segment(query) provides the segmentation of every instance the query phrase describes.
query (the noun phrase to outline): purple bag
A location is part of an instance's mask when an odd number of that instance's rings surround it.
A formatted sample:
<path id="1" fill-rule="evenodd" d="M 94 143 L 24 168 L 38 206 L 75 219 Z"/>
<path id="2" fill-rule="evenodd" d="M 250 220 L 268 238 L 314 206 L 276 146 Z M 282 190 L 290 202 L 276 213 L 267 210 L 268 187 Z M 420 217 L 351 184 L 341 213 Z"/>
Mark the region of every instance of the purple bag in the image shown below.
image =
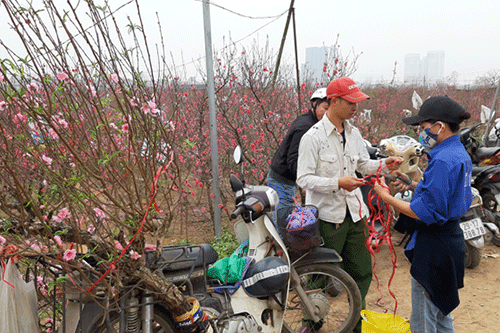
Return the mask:
<path id="1" fill-rule="evenodd" d="M 300 205 L 296 205 L 286 218 L 285 223 L 286 227 L 281 230 L 286 244 L 291 250 L 302 251 L 306 251 L 321 245 L 321 238 L 319 230 L 319 225 L 317 222 L 317 217 L 318 211 L 316 207 L 311 205 L 302 206 Z"/>

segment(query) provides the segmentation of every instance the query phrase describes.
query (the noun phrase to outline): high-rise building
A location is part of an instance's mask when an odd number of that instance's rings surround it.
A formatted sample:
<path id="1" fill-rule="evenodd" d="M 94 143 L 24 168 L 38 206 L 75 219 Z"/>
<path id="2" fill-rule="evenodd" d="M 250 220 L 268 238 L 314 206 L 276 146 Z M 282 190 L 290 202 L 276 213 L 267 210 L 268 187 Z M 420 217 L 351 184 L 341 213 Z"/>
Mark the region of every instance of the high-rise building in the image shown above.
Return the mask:
<path id="1" fill-rule="evenodd" d="M 404 81 L 407 83 L 416 84 L 425 82 L 430 83 L 434 83 L 440 79 L 444 79 L 444 61 L 445 55 L 444 51 L 430 51 L 421 59 L 419 54 L 407 54 L 405 57 L 405 64 Z"/>
<path id="2" fill-rule="evenodd" d="M 411 53 L 413 54 L 405 54 L 404 73 L 404 81 L 410 83 L 416 83 L 421 80 L 422 72 L 420 54 Z"/>
<path id="3" fill-rule="evenodd" d="M 430 82 L 435 82 L 436 80 L 444 78 L 444 59 L 445 55 L 444 51 L 429 51 L 425 59 L 425 64 L 424 77 Z"/>
<path id="4" fill-rule="evenodd" d="M 325 46 L 321 47 L 312 47 L 306 48 L 306 60 L 302 67 L 302 75 L 304 79 L 308 79 L 314 81 L 314 83 L 321 83 L 326 84 L 328 80 L 324 71 L 324 67 L 327 66 L 328 68 L 328 62 L 334 60 L 336 52 L 334 46 L 328 47 Z"/>

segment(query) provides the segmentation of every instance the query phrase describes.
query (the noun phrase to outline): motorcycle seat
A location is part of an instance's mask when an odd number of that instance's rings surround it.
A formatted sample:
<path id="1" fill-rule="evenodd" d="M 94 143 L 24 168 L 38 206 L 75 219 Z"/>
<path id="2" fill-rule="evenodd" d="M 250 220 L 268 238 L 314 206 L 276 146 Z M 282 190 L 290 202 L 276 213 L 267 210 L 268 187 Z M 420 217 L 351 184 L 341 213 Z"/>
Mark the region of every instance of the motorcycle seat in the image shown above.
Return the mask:
<path id="1" fill-rule="evenodd" d="M 487 173 L 500 172 L 500 165 L 488 165 L 486 166 L 473 166 L 472 169 L 472 176 L 475 177 L 482 173 Z"/>
<path id="2" fill-rule="evenodd" d="M 473 166 L 472 169 L 472 176 L 476 176 L 487 169 L 488 169 L 492 166 Z"/>
<path id="3" fill-rule="evenodd" d="M 475 154 L 478 158 L 480 160 L 494 156 L 499 152 L 500 152 L 500 147 L 480 147 L 476 149 Z"/>
<path id="4" fill-rule="evenodd" d="M 184 244 L 186 245 L 163 246 L 161 257 L 157 262 L 157 266 L 161 266 L 163 273 L 179 271 L 190 269 L 193 267 L 207 266 L 215 263 L 218 259 L 218 254 L 209 244 L 193 245 Z M 155 253 L 152 251 L 147 254 L 146 260 L 150 260 L 154 257 Z"/>

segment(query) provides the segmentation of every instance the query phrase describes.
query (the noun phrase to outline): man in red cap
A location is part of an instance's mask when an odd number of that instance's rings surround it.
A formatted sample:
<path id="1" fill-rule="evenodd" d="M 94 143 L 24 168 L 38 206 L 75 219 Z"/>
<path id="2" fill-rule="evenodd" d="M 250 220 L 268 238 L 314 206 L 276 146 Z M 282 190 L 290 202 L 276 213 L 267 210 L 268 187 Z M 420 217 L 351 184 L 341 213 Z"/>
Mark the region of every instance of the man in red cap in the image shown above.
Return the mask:
<path id="1" fill-rule="evenodd" d="M 390 157 L 382 161 L 370 160 L 362 137 L 358 129 L 347 122 L 357 112 L 357 104 L 370 97 L 363 93 L 352 79 L 343 77 L 334 80 L 327 86 L 327 98 L 330 104 L 325 116 L 305 133 L 300 142 L 297 173 L 297 185 L 306 190 L 306 203 L 317 206 L 321 234 L 327 247 L 335 249 L 342 257 L 344 269 L 356 282 L 361 292 L 364 310 L 366 297 L 372 278 L 371 257 L 365 246 L 365 221 L 369 211 L 363 201 L 363 197 L 359 188 L 365 181 L 356 177 L 356 171 L 362 174 L 374 173 L 379 167 L 389 165 L 389 169 L 397 169 L 403 161 L 400 157 Z M 361 332 L 361 319 L 354 330 L 354 332 Z"/>

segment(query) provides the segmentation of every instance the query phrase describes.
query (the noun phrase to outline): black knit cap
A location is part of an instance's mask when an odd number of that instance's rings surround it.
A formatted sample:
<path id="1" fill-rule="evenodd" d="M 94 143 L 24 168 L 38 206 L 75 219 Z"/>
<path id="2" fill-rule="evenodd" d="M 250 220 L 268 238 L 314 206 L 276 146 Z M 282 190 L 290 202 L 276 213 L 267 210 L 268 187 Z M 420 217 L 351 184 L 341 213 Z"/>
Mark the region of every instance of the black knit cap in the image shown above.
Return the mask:
<path id="1" fill-rule="evenodd" d="M 403 123 L 410 125 L 417 125 L 422 122 L 431 120 L 438 121 L 442 121 L 448 123 L 459 124 L 464 120 L 459 118 L 465 113 L 465 109 L 456 102 L 447 96 L 435 96 L 427 99 L 421 106 L 418 115 L 402 119 Z"/>

